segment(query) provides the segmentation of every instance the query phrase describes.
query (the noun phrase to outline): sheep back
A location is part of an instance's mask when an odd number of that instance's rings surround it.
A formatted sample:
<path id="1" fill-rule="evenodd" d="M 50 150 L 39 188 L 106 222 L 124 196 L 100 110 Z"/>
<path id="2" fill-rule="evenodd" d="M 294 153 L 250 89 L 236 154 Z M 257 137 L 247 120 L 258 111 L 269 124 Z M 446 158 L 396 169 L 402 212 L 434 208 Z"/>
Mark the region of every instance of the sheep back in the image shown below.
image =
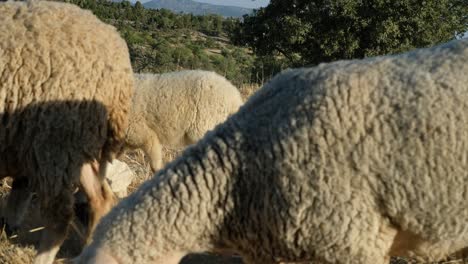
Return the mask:
<path id="1" fill-rule="evenodd" d="M 31 184 L 45 192 L 58 193 L 62 186 L 78 180 L 78 174 L 71 178 L 62 174 L 62 179 L 50 179 L 51 175 L 63 170 L 69 170 L 72 163 L 77 167 L 86 160 L 103 158 L 109 159 L 119 152 L 127 129 L 129 109 L 133 92 L 133 76 L 126 44 L 113 27 L 103 23 L 90 12 L 81 9 L 74 5 L 55 2 L 33 1 L 31 2 L 6 2 L 0 4 L 0 72 L 0 172 L 1 176 L 18 174 L 37 175 L 31 178 Z M 42 186 L 49 181 L 54 181 L 55 192 Z"/>
<path id="2" fill-rule="evenodd" d="M 196 70 L 158 74 L 135 74 L 135 81 L 136 90 L 133 105 L 133 113 L 131 118 L 143 118 L 146 125 L 157 134 L 161 143 L 171 147 L 181 147 L 195 142 L 203 136 L 206 132 L 225 120 L 227 116 L 236 112 L 242 103 L 242 99 L 238 89 L 223 77 L 213 72 Z M 139 122 L 130 122 L 137 124 Z"/>
<path id="3" fill-rule="evenodd" d="M 239 111 L 168 165 L 110 212 L 97 229 L 94 242 L 83 254 L 83 260 L 99 252 L 127 262 L 147 261 L 170 256 L 175 253 L 218 249 L 235 251 L 243 256 L 246 263 L 268 263 L 318 260 L 329 263 L 388 263 L 389 255 L 406 255 L 428 260 L 439 259 L 468 246 L 468 199 L 468 157 L 466 149 L 468 145 L 468 74 L 468 40 L 460 40 L 433 47 L 397 55 L 329 63 L 310 68 L 288 70 L 275 77 L 245 103 Z"/>

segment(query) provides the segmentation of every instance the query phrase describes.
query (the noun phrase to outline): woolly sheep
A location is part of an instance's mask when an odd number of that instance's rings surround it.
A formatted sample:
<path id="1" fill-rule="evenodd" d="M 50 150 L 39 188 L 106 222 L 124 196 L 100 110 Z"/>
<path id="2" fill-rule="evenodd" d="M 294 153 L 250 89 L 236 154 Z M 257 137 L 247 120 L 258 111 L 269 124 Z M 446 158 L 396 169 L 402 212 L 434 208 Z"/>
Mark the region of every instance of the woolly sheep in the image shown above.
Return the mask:
<path id="1" fill-rule="evenodd" d="M 235 113 L 243 102 L 239 90 L 223 77 L 213 72 L 197 70 L 190 70 L 160 74 L 135 74 L 135 92 L 128 133 L 126 140 L 126 146 L 131 149 L 142 148 L 149 158 L 152 170 L 156 171 L 162 167 L 162 145 L 174 148 L 182 147 L 196 142 L 207 132 L 226 119 L 228 115 Z"/>
<path id="2" fill-rule="evenodd" d="M 276 77 L 252 97 L 238 112 L 171 163 L 119 204 L 98 224 L 93 242 L 75 262 L 80 263 L 156 263 L 175 264 L 188 252 L 212 251 L 239 252 L 247 263 L 265 263 L 313 261 L 324 263 L 388 263 L 390 255 L 407 255 L 422 259 L 439 259 L 468 245 L 468 154 L 468 131 L 466 127 L 468 120 L 468 40 L 459 40 L 435 47 L 398 55 L 323 64 L 313 68 L 289 70 Z"/>
<path id="3" fill-rule="evenodd" d="M 100 217 L 107 212 L 114 203 L 114 199 L 107 183 L 101 180 L 105 174 L 105 164 L 121 152 L 127 127 L 133 88 L 133 75 L 126 44 L 114 28 L 101 22 L 89 11 L 84 11 L 74 5 L 48 1 L 14 2 L 0 2 L 0 177 L 12 176 L 15 182 L 12 195 L 8 203 L 10 207 L 15 207 L 14 199 L 25 200 L 24 188 L 36 193 L 41 203 L 41 211 L 46 222 L 35 263 L 51 263 L 64 239 L 73 216 L 73 192 L 77 185 L 83 190 L 91 204 L 90 224 L 88 230 L 89 235 Z"/>

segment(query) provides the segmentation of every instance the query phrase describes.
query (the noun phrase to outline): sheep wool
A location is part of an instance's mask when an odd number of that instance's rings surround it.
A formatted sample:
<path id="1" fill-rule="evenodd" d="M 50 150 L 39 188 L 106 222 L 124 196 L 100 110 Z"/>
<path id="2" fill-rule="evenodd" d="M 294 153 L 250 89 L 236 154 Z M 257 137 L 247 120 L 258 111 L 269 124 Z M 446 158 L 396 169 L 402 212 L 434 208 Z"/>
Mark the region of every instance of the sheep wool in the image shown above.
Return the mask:
<path id="1" fill-rule="evenodd" d="M 262 264 L 284 262 L 316 261 L 322 263 L 385 264 L 392 255 L 409 256 L 427 260 L 439 259 L 468 246 L 468 151 L 468 62 L 468 40 L 457 40 L 441 45 L 396 55 L 321 64 L 316 67 L 288 70 L 275 77 L 245 103 L 238 112 L 171 163 L 114 208 L 98 225 L 93 242 L 78 259 L 78 263 L 177 263 L 186 252 L 215 251 L 240 253 L 246 263 Z"/>
<path id="2" fill-rule="evenodd" d="M 12 176 L 16 180 L 26 181 L 29 192 L 37 193 L 47 225 L 34 263 L 52 263 L 55 255 L 64 239 L 73 214 L 73 190 L 79 184 L 89 196 L 89 200 L 104 206 L 98 195 L 106 201 L 106 186 L 100 188 L 105 170 L 105 164 L 121 152 L 126 133 L 133 89 L 133 75 L 126 43 L 112 26 L 104 24 L 89 11 L 83 10 L 74 5 L 59 2 L 37 1 L 19 2 L 9 1 L 0 3 L 0 177 Z"/>
<path id="3" fill-rule="evenodd" d="M 213 72 L 198 70 L 188 70 L 161 74 L 135 74 L 135 92 L 132 111 L 130 115 L 130 123 L 125 145 L 130 149 L 141 148 L 149 158 L 151 166 L 154 172 L 162 167 L 162 145 L 171 148 L 180 148 L 195 143 L 208 131 L 213 129 L 216 125 L 225 121 L 228 116 L 236 112 L 243 102 L 238 89 L 222 76 Z"/>

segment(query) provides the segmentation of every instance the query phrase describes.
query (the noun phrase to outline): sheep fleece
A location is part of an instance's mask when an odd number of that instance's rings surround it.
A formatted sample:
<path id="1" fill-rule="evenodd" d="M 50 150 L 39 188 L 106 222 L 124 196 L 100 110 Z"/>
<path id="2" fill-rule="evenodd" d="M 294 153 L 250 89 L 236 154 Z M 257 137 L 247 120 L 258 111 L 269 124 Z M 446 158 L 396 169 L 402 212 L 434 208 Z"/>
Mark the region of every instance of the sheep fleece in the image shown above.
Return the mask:
<path id="1" fill-rule="evenodd" d="M 222 76 L 213 72 L 198 70 L 187 70 L 160 74 L 135 74 L 135 92 L 126 143 L 130 148 L 142 148 L 150 157 L 153 170 L 160 169 L 162 162 L 161 145 L 173 148 L 178 148 L 195 143 L 202 138 L 205 133 L 224 121 L 231 114 L 235 113 L 243 102 L 238 89 Z"/>
<path id="2" fill-rule="evenodd" d="M 186 145 L 186 141 L 193 143 L 200 139 L 208 130 L 213 129 L 215 125 L 224 121 L 228 115 L 236 112 L 242 103 L 241 95 L 235 86 L 223 77 L 213 72 L 198 70 L 183 71 L 160 74 L 135 74 L 135 96 L 133 100 L 133 118 L 143 118 L 147 125 L 156 132 L 161 142 L 165 145 L 173 147 L 181 147 Z M 142 123 L 131 122 L 135 127 L 135 133 L 140 133 Z"/>
<path id="3" fill-rule="evenodd" d="M 389 254 L 397 253 L 427 259 L 435 259 L 468 246 L 468 128 L 468 40 L 458 40 L 434 47 L 396 55 L 322 64 L 316 67 L 284 71 L 264 86 L 234 115 L 168 166 L 115 208 L 100 224 L 95 234 L 95 242 L 83 253 L 83 259 L 103 250 L 122 263 L 146 263 L 177 252 L 228 250 L 240 253 L 247 263 L 273 263 L 277 261 L 319 260 L 323 263 L 386 263 Z M 397 243 L 402 236 L 407 243 Z"/>
<path id="4" fill-rule="evenodd" d="M 69 4 L 42 1 L 16 2 L 0 3 L 0 176 L 23 174 L 32 175 L 29 180 L 41 197 L 53 197 L 63 191 L 63 187 L 78 182 L 79 174 L 71 168 L 94 158 L 111 156 L 120 151 L 126 132 L 133 88 L 133 76 L 126 43 L 114 28 L 101 22 L 90 12 Z"/>

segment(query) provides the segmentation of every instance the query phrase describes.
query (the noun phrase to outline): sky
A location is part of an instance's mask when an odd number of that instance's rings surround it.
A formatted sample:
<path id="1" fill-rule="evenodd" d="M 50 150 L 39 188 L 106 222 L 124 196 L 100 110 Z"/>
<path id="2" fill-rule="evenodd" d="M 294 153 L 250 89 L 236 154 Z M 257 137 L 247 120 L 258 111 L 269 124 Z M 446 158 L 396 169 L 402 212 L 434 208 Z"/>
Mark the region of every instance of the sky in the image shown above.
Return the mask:
<path id="1" fill-rule="evenodd" d="M 195 0 L 193 1 L 200 2 L 213 4 L 220 5 L 233 6 L 237 6 L 251 8 L 257 8 L 267 6 L 270 0 L 254 0 L 256 1 L 248 0 Z"/>
<path id="2" fill-rule="evenodd" d="M 271 0 L 254 0 L 256 1 L 250 0 L 192 0 L 196 2 L 215 4 L 215 5 L 236 6 L 250 8 L 255 8 L 264 7 L 268 5 L 270 1 Z M 152 0 L 139 0 L 141 3 L 145 3 L 150 1 Z M 136 2 L 137 0 L 132 0 L 129 1 L 132 2 Z"/>

